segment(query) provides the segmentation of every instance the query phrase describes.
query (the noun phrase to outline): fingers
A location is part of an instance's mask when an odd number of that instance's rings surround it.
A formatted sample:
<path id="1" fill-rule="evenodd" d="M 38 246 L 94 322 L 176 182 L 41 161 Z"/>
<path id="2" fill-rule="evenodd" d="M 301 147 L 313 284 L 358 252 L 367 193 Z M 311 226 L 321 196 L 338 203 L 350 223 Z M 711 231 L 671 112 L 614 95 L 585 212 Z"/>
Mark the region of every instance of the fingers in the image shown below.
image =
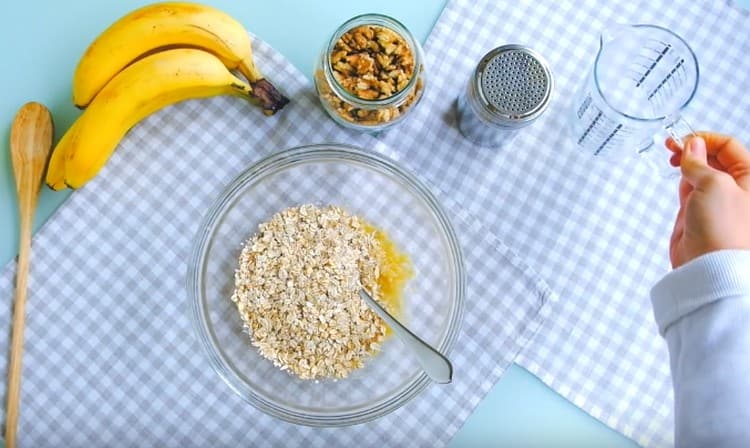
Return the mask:
<path id="1" fill-rule="evenodd" d="M 750 152 L 736 139 L 730 136 L 711 132 L 699 131 L 693 136 L 685 136 L 686 143 L 697 136 L 704 140 L 707 156 L 707 165 L 729 174 L 741 188 L 750 192 Z M 665 140 L 665 146 L 673 153 L 669 161 L 672 166 L 682 166 L 682 147 L 671 137 Z"/>
<path id="2" fill-rule="evenodd" d="M 679 167 L 681 163 L 681 152 L 678 152 L 671 155 L 669 161 L 671 166 L 675 167 Z"/>
<path id="3" fill-rule="evenodd" d="M 750 152 L 736 139 L 730 136 L 716 133 L 701 131 L 696 134 L 704 139 L 709 157 L 715 158 L 717 162 L 718 168 L 730 174 L 741 187 L 746 190 L 750 190 Z"/>
<path id="4" fill-rule="evenodd" d="M 695 134 L 703 139 L 706 143 L 709 154 L 715 154 L 724 153 L 726 157 L 730 155 L 736 156 L 750 162 L 750 155 L 745 147 L 734 137 L 718 133 L 705 131 L 697 131 Z"/>
<path id="5" fill-rule="evenodd" d="M 665 146 L 672 152 L 676 154 L 677 154 L 681 153 L 683 148 L 680 144 L 676 142 L 673 137 L 668 137 L 665 142 Z"/>
<path id="6" fill-rule="evenodd" d="M 684 181 L 695 189 L 700 189 L 708 183 L 717 171 L 708 165 L 707 147 L 705 141 L 701 138 L 690 138 L 687 143 L 681 158 L 681 170 Z M 682 187 L 680 192 L 682 195 Z"/>
<path id="7" fill-rule="evenodd" d="M 665 143 L 665 144 L 669 150 L 674 152 L 670 157 L 669 161 L 672 166 L 677 167 L 681 166 L 682 151 L 682 147 L 671 139 L 673 139 L 670 136 Z M 721 170 L 724 168 L 722 166 L 718 161 L 715 156 L 711 155 L 709 151 L 708 158 L 708 162 L 709 166 Z"/>
<path id="8" fill-rule="evenodd" d="M 683 149 L 683 145 L 677 142 L 674 138 L 670 136 L 665 140 L 665 145 L 668 150 L 672 152 L 669 161 L 670 165 L 674 167 L 679 167 L 681 164 L 681 160 Z"/>
<path id="9" fill-rule="evenodd" d="M 681 162 L 681 156 L 684 149 L 683 145 L 689 140 L 690 136 L 683 137 L 683 143 L 678 143 L 674 138 L 670 136 L 665 141 L 665 147 L 673 153 L 670 158 L 670 164 L 676 167 L 680 166 Z"/>

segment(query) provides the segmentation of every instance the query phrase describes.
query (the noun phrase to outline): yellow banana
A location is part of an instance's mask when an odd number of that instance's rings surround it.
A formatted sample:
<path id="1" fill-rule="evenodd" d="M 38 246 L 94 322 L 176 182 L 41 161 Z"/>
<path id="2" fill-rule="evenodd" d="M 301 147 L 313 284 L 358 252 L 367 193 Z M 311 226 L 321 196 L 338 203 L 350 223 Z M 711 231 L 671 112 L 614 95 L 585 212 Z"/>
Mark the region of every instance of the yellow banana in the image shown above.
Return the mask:
<path id="1" fill-rule="evenodd" d="M 240 71 L 247 79 L 266 114 L 270 116 L 289 102 L 271 83 L 266 80 L 254 64 L 250 37 L 244 27 L 232 17 L 221 11 L 201 4 L 180 2 L 168 2 L 148 5 L 123 16 L 102 33 L 89 47 L 82 57 L 75 71 L 73 82 L 73 99 L 76 106 L 85 108 L 110 79 L 134 61 L 144 56 L 164 49 L 185 48 L 200 48 L 215 54 L 230 69 Z"/>
<path id="2" fill-rule="evenodd" d="M 126 132 L 143 118 L 164 107 L 183 100 L 226 94 L 242 96 L 256 102 L 252 94 L 252 87 L 232 74 L 214 54 L 196 49 L 172 49 L 146 56 L 126 68 L 109 81 L 57 144 L 49 162 L 46 182 L 51 188 L 58 190 L 66 186 L 78 188 L 95 176 L 107 161 Z"/>

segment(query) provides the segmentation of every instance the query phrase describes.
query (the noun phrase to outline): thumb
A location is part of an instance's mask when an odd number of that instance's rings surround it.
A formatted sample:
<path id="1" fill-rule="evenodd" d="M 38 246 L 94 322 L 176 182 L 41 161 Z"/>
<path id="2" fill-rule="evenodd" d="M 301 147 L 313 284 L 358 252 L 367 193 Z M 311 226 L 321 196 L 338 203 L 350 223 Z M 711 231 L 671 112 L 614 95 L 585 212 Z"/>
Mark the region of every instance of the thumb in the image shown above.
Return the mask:
<path id="1" fill-rule="evenodd" d="M 703 184 L 716 173 L 716 170 L 708 165 L 706 144 L 704 139 L 700 137 L 694 137 L 687 140 L 681 159 L 681 172 L 686 181 L 695 188 L 696 187 Z"/>

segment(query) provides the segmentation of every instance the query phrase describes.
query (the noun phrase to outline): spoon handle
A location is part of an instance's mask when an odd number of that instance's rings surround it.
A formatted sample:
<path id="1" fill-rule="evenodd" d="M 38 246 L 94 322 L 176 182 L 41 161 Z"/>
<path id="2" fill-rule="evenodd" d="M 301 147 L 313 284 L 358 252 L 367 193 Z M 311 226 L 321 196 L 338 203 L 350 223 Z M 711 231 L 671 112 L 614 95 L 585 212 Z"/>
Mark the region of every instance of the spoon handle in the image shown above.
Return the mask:
<path id="1" fill-rule="evenodd" d="M 446 384 L 452 382 L 452 365 L 448 359 L 412 332 L 391 315 L 376 301 L 364 290 L 360 288 L 359 295 L 387 324 L 400 339 L 416 356 L 419 363 L 427 375 L 434 381 L 441 384 Z"/>
<path id="2" fill-rule="evenodd" d="M 8 375 L 7 413 L 6 418 L 6 438 L 7 448 L 14 448 L 16 444 L 16 434 L 19 411 L 21 375 L 25 320 L 25 308 L 26 302 L 31 240 L 31 224 L 22 223 L 20 227 L 19 244 L 19 253 L 17 267 L 15 297 L 14 302 L 10 357 Z M 22 221 L 26 220 L 22 216 Z"/>

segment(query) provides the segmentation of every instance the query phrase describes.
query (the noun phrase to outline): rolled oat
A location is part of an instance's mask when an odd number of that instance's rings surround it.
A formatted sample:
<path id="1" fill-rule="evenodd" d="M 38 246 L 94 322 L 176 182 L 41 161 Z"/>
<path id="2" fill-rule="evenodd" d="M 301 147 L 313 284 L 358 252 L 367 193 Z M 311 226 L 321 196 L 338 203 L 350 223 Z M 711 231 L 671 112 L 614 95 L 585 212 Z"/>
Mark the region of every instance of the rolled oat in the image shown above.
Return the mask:
<path id="1" fill-rule="evenodd" d="M 362 220 L 335 206 L 318 207 L 313 205 L 303 205 L 282 211 L 260 226 L 259 231 L 244 244 L 235 276 L 235 290 L 232 297 L 255 346 L 261 354 L 283 370 L 287 370 L 303 379 L 328 378 L 344 378 L 352 371 L 363 366 L 364 361 L 379 349 L 386 333 L 386 325 L 358 296 L 359 289 L 364 286 L 382 304 L 378 279 L 385 254 L 382 246 Z"/>

